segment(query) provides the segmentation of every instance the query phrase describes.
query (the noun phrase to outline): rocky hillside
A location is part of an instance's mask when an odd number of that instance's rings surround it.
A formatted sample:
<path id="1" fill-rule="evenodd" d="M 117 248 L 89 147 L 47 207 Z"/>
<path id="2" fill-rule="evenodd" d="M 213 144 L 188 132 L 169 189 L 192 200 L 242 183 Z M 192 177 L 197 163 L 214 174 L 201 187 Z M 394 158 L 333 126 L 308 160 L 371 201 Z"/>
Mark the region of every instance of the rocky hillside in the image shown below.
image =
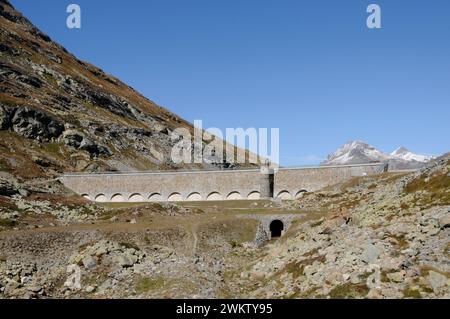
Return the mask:
<path id="1" fill-rule="evenodd" d="M 416 169 L 424 166 L 424 164 L 430 161 L 433 157 L 429 156 L 421 155 L 411 152 L 405 148 L 401 147 L 389 154 L 384 153 L 372 146 L 361 141 L 350 141 L 341 147 L 335 152 L 329 155 L 326 160 L 320 165 L 336 165 L 357 164 L 361 164 L 379 162 L 388 163 L 391 169 L 395 170 L 404 169 Z"/>
<path id="2" fill-rule="evenodd" d="M 185 128 L 192 132 L 192 125 L 149 100 L 124 83 L 94 66 L 78 59 L 39 30 L 5 0 L 0 0 L 0 170 L 25 179 L 55 176 L 64 171 L 138 170 L 157 169 L 192 168 L 196 165 L 175 165 L 170 158 L 171 147 L 177 142 L 171 140 L 170 133 L 177 128 Z M 222 167 L 227 165 L 210 156 L 207 162 L 198 167 Z M 210 141 L 203 141 L 203 147 Z"/>
<path id="3" fill-rule="evenodd" d="M 254 258 L 242 265 L 229 267 L 227 278 L 229 296 L 271 298 L 450 298 L 450 153 L 429 164 L 423 169 L 415 173 L 386 173 L 382 175 L 355 179 L 315 193 L 308 194 L 291 205 L 308 210 L 328 212 L 323 218 L 297 225 L 281 240 L 268 245 L 264 253 L 255 252 Z M 249 252 L 242 248 L 241 254 Z"/>
<path id="4" fill-rule="evenodd" d="M 96 206 L 74 201 L 15 197 L 9 202 L 0 202 L 9 211 L 0 214 L 0 298 L 268 298 L 450 298 L 450 153 L 430 163 L 422 170 L 412 173 L 389 172 L 376 176 L 360 177 L 305 196 L 293 202 L 246 202 L 119 205 L 115 204 Z M 260 245 L 256 235 L 259 221 L 256 216 L 278 218 L 280 213 L 298 216 L 283 237 Z M 72 280 L 74 274 L 79 274 L 79 280 Z"/>

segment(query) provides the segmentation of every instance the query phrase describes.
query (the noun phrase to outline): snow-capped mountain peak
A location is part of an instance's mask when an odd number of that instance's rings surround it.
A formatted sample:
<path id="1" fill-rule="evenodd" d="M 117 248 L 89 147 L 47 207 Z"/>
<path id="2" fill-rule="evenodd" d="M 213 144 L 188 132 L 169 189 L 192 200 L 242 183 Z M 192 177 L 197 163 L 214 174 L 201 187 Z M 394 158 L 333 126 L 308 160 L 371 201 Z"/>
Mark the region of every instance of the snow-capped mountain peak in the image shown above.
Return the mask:
<path id="1" fill-rule="evenodd" d="M 349 141 L 335 152 L 327 157 L 327 160 L 321 164 L 324 165 L 335 165 L 356 164 L 380 162 L 390 163 L 393 167 L 400 168 L 412 168 L 419 167 L 433 158 L 432 156 L 421 155 L 411 152 L 404 147 L 401 147 L 389 154 L 380 151 L 374 147 L 362 141 Z"/>
<path id="2" fill-rule="evenodd" d="M 415 161 L 424 163 L 429 161 L 434 157 L 430 156 L 416 154 L 410 151 L 404 147 L 401 147 L 396 150 L 390 154 L 392 157 L 405 160 L 408 161 Z"/>

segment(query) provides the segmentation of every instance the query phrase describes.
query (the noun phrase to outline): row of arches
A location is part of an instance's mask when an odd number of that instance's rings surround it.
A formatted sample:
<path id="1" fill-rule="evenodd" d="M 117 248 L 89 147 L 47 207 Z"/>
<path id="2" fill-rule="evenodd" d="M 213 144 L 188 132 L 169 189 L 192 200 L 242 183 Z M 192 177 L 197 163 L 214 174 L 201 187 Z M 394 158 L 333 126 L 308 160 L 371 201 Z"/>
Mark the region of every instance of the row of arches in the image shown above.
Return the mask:
<path id="1" fill-rule="evenodd" d="M 99 194 L 92 198 L 87 194 L 82 195 L 85 199 L 92 200 L 99 202 L 162 202 L 166 201 L 170 202 L 185 201 L 204 201 L 202 200 L 211 201 L 234 200 L 257 200 L 261 198 L 260 192 L 256 191 L 250 193 L 246 196 L 244 196 L 239 192 L 235 191 L 230 193 L 224 197 L 221 193 L 217 192 L 213 192 L 204 197 L 200 193 L 196 192 L 190 193 L 188 196 L 184 197 L 181 193 L 175 192 L 171 194 L 165 199 L 162 194 L 158 193 L 154 193 L 147 197 L 139 193 L 133 194 L 127 197 L 122 194 L 118 193 L 111 196 L 108 196 L 104 194 Z"/>
<path id="2" fill-rule="evenodd" d="M 283 200 L 289 200 L 298 199 L 302 197 L 308 191 L 304 190 L 301 190 L 296 193 L 291 193 L 291 192 L 287 190 L 283 190 L 279 192 L 278 193 L 276 197 L 277 198 Z"/>
<path id="3" fill-rule="evenodd" d="M 213 192 L 205 196 L 203 196 L 197 192 L 190 193 L 188 196 L 184 197 L 181 193 L 175 192 L 166 197 L 159 193 L 154 193 L 147 197 L 139 193 L 136 193 L 128 196 L 118 193 L 111 196 L 108 196 L 104 194 L 99 194 L 92 198 L 87 194 L 82 195 L 84 198 L 98 202 L 162 202 L 166 201 L 170 202 L 185 201 L 204 201 L 202 200 L 211 201 L 234 200 L 258 200 L 262 197 L 258 191 L 251 192 L 247 196 L 243 196 L 240 192 L 234 191 L 225 196 L 218 192 Z M 275 197 L 282 200 L 291 200 L 300 198 L 308 191 L 302 190 L 294 194 L 287 190 L 281 190 Z"/>

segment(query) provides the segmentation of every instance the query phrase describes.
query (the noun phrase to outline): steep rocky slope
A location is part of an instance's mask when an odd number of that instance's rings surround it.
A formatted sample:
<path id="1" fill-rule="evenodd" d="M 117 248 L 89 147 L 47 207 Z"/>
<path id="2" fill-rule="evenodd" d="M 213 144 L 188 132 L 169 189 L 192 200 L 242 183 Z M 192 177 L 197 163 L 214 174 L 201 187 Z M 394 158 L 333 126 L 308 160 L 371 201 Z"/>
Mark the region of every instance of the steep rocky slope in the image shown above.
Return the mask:
<path id="1" fill-rule="evenodd" d="M 94 66 L 78 59 L 35 27 L 5 0 L 0 0 L 0 170 L 12 173 L 17 177 L 29 178 L 50 177 L 65 171 L 138 170 L 204 167 L 223 167 L 224 163 L 211 155 L 204 164 L 194 165 L 185 164 L 175 165 L 170 158 L 171 148 L 177 141 L 171 140 L 171 132 L 177 128 L 185 128 L 193 132 L 191 124 L 142 96 L 132 88 Z M 210 141 L 203 141 L 203 147 Z"/>

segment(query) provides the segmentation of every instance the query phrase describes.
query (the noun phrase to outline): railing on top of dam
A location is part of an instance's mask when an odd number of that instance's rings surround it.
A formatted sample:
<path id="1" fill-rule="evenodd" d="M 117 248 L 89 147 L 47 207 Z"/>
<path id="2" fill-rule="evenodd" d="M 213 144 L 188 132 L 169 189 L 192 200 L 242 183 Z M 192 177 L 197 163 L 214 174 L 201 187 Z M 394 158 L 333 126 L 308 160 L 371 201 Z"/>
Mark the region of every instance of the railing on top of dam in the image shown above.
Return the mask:
<path id="1" fill-rule="evenodd" d="M 137 171 L 119 171 L 97 172 L 72 172 L 64 173 L 63 176 L 69 177 L 101 175 L 107 176 L 122 175 L 141 175 L 164 174 L 176 174 L 180 173 L 191 174 L 196 174 L 209 172 L 212 173 L 227 173 L 250 172 L 257 172 L 261 171 L 261 168 L 239 168 L 235 169 L 231 168 L 218 169 L 212 168 L 206 168 L 204 169 L 190 169 L 168 170 Z M 297 170 L 320 169 L 331 169 L 335 168 L 356 167 L 364 167 L 388 165 L 384 163 L 367 163 L 365 164 L 357 164 L 335 165 L 311 166 L 301 166 L 285 167 L 271 168 L 274 172 L 286 170 Z"/>

